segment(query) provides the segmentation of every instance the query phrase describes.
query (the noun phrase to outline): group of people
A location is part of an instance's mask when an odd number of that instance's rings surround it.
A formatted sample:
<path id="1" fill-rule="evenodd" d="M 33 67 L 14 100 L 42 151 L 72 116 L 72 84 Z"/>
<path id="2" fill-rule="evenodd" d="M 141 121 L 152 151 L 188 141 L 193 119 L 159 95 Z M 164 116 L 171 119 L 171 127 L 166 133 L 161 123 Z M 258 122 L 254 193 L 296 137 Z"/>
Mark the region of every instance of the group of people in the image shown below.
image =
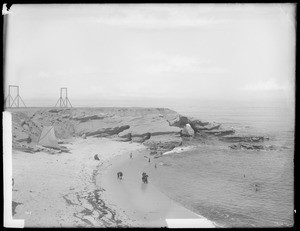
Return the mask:
<path id="1" fill-rule="evenodd" d="M 148 177 L 149 177 L 144 171 L 142 174 L 142 182 L 146 184 L 148 183 Z M 117 178 L 121 180 L 123 179 L 123 174 L 121 171 L 117 173 Z M 133 158 L 132 153 L 130 153 L 130 159 L 131 159 Z M 151 162 L 150 157 L 148 160 L 149 164 Z M 155 168 L 157 168 L 156 163 L 155 164 Z"/>
<path id="2" fill-rule="evenodd" d="M 148 176 L 144 171 L 142 174 L 142 179 L 143 183 L 146 183 L 147 185 L 148 181 Z M 123 179 L 123 174 L 121 171 L 117 173 L 117 178 L 121 180 Z"/>

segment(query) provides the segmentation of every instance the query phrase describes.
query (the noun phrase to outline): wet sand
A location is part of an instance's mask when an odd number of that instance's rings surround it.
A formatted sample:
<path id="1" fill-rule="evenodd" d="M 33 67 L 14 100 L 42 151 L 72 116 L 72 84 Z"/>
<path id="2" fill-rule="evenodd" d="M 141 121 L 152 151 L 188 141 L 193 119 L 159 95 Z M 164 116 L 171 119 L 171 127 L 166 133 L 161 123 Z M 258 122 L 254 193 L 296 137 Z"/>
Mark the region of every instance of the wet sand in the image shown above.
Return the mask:
<path id="1" fill-rule="evenodd" d="M 113 159 L 110 167 L 105 170 L 100 172 L 99 176 L 96 181 L 97 185 L 100 185 L 107 190 L 103 193 L 105 200 L 115 205 L 114 207 L 118 213 L 122 213 L 133 220 L 132 226 L 138 227 L 167 227 L 168 225 L 165 219 L 193 219 L 193 227 L 203 228 L 216 227 L 213 223 L 202 216 L 198 215 L 176 203 L 158 190 L 151 181 L 151 176 L 149 168 L 155 169 L 155 161 L 158 167 L 159 159 L 154 159 L 150 156 L 151 162 L 148 162 L 149 156 L 149 150 L 133 151 L 133 158 L 130 160 L 130 154 L 119 156 Z M 147 185 L 142 182 L 142 173 L 146 172 L 149 176 Z M 125 177 L 121 180 L 117 179 L 117 172 L 122 171 Z M 188 227 L 188 224 L 178 224 L 175 226 Z M 187 221 L 184 221 L 191 224 L 191 220 Z"/>

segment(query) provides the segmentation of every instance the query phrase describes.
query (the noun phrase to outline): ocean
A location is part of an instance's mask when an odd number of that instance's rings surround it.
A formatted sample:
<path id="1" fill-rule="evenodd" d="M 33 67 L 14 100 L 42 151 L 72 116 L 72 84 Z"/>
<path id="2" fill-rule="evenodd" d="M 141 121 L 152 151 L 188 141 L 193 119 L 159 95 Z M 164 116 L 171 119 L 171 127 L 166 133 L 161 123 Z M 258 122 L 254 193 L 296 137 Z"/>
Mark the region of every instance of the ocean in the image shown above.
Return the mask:
<path id="1" fill-rule="evenodd" d="M 153 181 L 166 195 L 195 212 L 213 221 L 218 225 L 224 227 L 275 227 L 292 226 L 294 222 L 294 126 L 294 105 L 289 102 L 277 102 L 273 103 L 251 102 L 246 104 L 241 102 L 223 103 L 204 103 L 196 105 L 177 105 L 170 108 L 184 115 L 191 116 L 212 122 L 218 122 L 236 129 L 238 134 L 253 135 L 263 135 L 271 139 L 266 143 L 275 146 L 276 150 L 268 151 L 230 150 L 227 145 L 198 144 L 194 150 L 162 156 L 159 161 L 165 163 L 152 173 Z"/>

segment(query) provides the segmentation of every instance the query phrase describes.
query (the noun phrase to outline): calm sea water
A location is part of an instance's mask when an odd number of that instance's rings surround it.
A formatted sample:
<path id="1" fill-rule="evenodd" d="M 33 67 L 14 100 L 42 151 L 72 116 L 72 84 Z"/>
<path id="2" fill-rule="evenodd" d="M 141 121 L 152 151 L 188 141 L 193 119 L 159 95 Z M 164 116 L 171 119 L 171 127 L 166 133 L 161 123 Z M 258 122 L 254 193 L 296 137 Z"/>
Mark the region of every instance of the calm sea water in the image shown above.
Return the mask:
<path id="1" fill-rule="evenodd" d="M 292 104 L 283 103 L 265 104 L 252 102 L 252 105 L 239 103 L 226 104 L 210 104 L 179 106 L 175 110 L 185 115 L 190 115 L 204 120 L 220 122 L 225 125 L 234 127 L 239 134 L 262 135 L 270 137 L 268 143 L 277 146 L 277 150 L 271 151 L 252 151 L 230 150 L 227 145 L 199 145 L 196 150 L 164 156 L 159 160 L 168 165 L 158 167 L 158 171 L 152 171 L 154 182 L 165 193 L 188 208 L 204 216 L 222 226 L 229 227 L 260 227 L 293 226 L 294 194 L 294 110 Z"/>

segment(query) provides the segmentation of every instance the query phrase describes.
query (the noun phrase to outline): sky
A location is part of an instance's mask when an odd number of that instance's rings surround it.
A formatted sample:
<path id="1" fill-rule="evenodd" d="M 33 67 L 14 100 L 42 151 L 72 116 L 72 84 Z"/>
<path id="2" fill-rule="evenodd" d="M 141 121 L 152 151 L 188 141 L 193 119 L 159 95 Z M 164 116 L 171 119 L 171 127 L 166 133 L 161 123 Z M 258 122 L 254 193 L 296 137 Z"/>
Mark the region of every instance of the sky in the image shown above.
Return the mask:
<path id="1" fill-rule="evenodd" d="M 61 5 L 57 4 L 21 5 L 12 5 L 8 15 L 5 72 L 5 91 L 9 85 L 20 85 L 20 94 L 24 101 L 35 99 L 57 101 L 61 87 L 67 87 L 70 100 L 85 100 L 152 99 L 158 101 L 163 99 L 200 100 L 290 100 L 294 98 L 295 69 L 295 6 L 291 4 L 165 4 L 152 5 L 148 4 L 132 5 L 128 4 L 90 5 L 92 4 Z"/>

